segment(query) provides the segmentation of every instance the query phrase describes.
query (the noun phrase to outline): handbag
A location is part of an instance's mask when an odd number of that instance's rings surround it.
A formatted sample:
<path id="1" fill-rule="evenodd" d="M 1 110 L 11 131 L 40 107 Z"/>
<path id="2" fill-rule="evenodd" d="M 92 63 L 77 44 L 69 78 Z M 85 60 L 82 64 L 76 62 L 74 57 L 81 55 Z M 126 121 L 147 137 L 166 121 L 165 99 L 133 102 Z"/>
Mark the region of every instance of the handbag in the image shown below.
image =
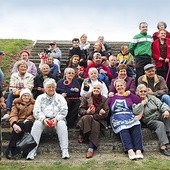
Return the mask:
<path id="1" fill-rule="evenodd" d="M 19 154 L 23 155 L 21 156 L 23 157 L 27 156 L 30 151 L 34 149 L 37 145 L 37 144 L 33 137 L 30 133 L 26 132 L 28 133 L 24 133 L 23 137 L 16 143 L 16 148 Z"/>

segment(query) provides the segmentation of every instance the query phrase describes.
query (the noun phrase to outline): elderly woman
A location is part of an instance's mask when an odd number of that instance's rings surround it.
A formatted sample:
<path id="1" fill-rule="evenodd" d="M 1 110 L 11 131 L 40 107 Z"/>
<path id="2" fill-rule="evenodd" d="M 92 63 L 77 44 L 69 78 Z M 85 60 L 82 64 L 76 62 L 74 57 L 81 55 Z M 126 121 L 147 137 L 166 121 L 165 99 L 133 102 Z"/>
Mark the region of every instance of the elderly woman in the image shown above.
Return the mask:
<path id="1" fill-rule="evenodd" d="M 88 149 L 86 153 L 86 158 L 90 158 L 93 157 L 94 149 L 98 148 L 99 142 L 100 129 L 106 126 L 106 120 L 109 110 L 107 103 L 107 98 L 101 95 L 102 88 L 102 84 L 100 82 L 96 82 L 93 86 L 93 88 L 92 92 L 87 94 L 87 95 L 82 97 L 80 107 L 79 113 L 81 117 L 77 125 L 80 129 L 80 133 L 79 137 L 78 142 L 81 143 L 85 140 L 87 140 L 88 144 Z"/>
<path id="2" fill-rule="evenodd" d="M 127 66 L 124 64 L 119 64 L 118 69 L 117 67 L 118 74 L 117 78 L 114 79 L 113 78 L 109 87 L 109 96 L 113 96 L 114 94 L 115 92 L 116 94 L 116 89 L 114 85 L 114 82 L 118 79 L 123 79 L 126 83 L 126 89 L 125 89 L 128 95 L 129 93 L 130 95 L 130 91 L 131 92 L 135 94 L 136 87 L 135 82 L 136 81 L 132 78 L 127 76 Z"/>
<path id="3" fill-rule="evenodd" d="M 108 96 L 108 90 L 104 82 L 99 80 L 98 79 L 98 70 L 95 68 L 90 68 L 88 72 L 89 78 L 85 79 L 83 83 L 82 83 L 80 95 L 82 96 L 87 94 L 91 92 L 92 92 L 93 88 L 93 84 L 98 83 L 96 82 L 101 82 L 102 88 L 101 94 L 106 97 Z"/>
<path id="4" fill-rule="evenodd" d="M 150 129 L 155 131 L 159 141 L 160 148 L 160 152 L 165 155 L 168 156 L 170 156 L 170 151 L 167 147 L 167 144 L 169 144 L 170 134 L 170 109 L 168 105 L 164 103 L 161 102 L 160 99 L 159 99 L 153 95 L 148 94 L 148 90 L 146 86 L 143 84 L 141 84 L 137 86 L 137 95 L 139 95 L 142 101 L 143 106 L 144 104 L 144 108 L 143 115 L 141 121 Z"/>
<path id="5" fill-rule="evenodd" d="M 20 56 L 21 60 L 25 60 L 27 62 L 28 68 L 27 72 L 33 74 L 31 75 L 36 76 L 37 72 L 37 70 L 36 66 L 33 62 L 29 61 L 30 52 L 27 50 L 24 50 L 20 51 Z M 18 71 L 17 66 L 19 61 L 17 61 L 14 65 L 12 69 L 11 73 L 16 73 Z"/>
<path id="6" fill-rule="evenodd" d="M 10 122 L 10 126 L 12 127 L 12 134 L 6 153 L 6 158 L 11 159 L 15 158 L 16 153 L 17 155 L 16 143 L 21 139 L 25 132 L 26 132 L 30 133 L 33 123 L 34 119 L 33 114 L 33 109 L 35 101 L 32 97 L 31 91 L 27 88 L 23 89 L 22 89 L 20 93 L 20 97 L 15 99 L 13 102 L 12 110 L 11 110 L 9 122 Z"/>
<path id="7" fill-rule="evenodd" d="M 143 105 L 140 102 L 140 98 L 132 93 L 131 94 L 127 96 L 125 89 L 126 89 L 126 83 L 125 81 L 121 79 L 117 79 L 114 83 L 115 88 L 117 92 L 118 93 L 115 93 L 113 97 L 108 98 L 108 103 L 112 114 L 110 120 L 111 125 L 113 130 L 115 134 L 119 133 L 125 152 L 128 152 L 129 159 L 133 160 L 134 159 L 141 159 L 143 158 L 142 149 L 143 151 L 143 146 L 141 130 L 140 122 L 139 120 L 141 117 L 143 109 Z M 139 114 L 137 116 L 133 115 L 135 114 Z"/>
<path id="8" fill-rule="evenodd" d="M 31 91 L 33 87 L 34 76 L 31 74 L 27 72 L 28 66 L 26 61 L 25 60 L 21 60 L 20 62 L 19 60 L 17 67 L 18 71 L 17 73 L 13 73 L 11 76 L 10 81 L 9 93 L 7 99 L 7 114 L 9 114 L 11 110 L 12 106 L 13 98 L 15 97 L 19 97 L 20 90 L 23 88 L 29 88 Z"/>
<path id="9" fill-rule="evenodd" d="M 50 72 L 50 66 L 47 64 L 42 64 L 40 68 L 40 72 L 38 73 L 34 79 L 34 85 L 33 92 L 32 90 L 35 100 L 39 95 L 44 93 L 43 84 L 44 80 L 47 78 L 51 78 L 55 79 L 56 83 L 57 81 L 57 77 L 56 77 L 51 73 Z"/>
<path id="10" fill-rule="evenodd" d="M 41 135 L 44 129 L 48 127 L 49 128 L 55 128 L 56 132 L 58 135 L 60 145 L 62 153 L 62 157 L 63 159 L 67 159 L 69 158 L 68 147 L 68 133 L 65 119 L 68 111 L 67 103 L 63 96 L 59 94 L 56 93 L 56 83 L 54 79 L 49 78 L 44 81 L 44 87 L 45 93 L 38 96 L 35 102 L 34 111 L 33 109 L 33 114 L 36 120 L 35 121 L 32 128 L 31 133 L 35 140 L 37 144 L 37 147 L 35 148 L 31 151 L 29 153 L 27 156 L 28 161 L 29 160 L 33 160 L 36 155 L 37 148 L 38 147 L 40 140 Z"/>
<path id="11" fill-rule="evenodd" d="M 167 26 L 167 25 L 164 21 L 160 21 L 159 23 L 158 21 L 157 27 L 158 31 L 153 34 L 153 36 L 152 36 L 154 41 L 158 39 L 159 39 L 159 31 L 161 30 L 165 30 L 166 32 L 166 38 L 170 38 L 170 33 L 166 30 Z"/>
<path id="12" fill-rule="evenodd" d="M 67 126 L 70 128 L 75 126 L 78 116 L 78 111 L 80 103 L 80 85 L 77 79 L 73 78 L 75 77 L 75 70 L 71 68 L 66 68 L 64 71 L 64 78 L 58 81 L 57 86 L 57 91 L 58 93 L 63 95 L 67 101 L 68 107 L 68 114 L 66 118 L 67 122 Z"/>

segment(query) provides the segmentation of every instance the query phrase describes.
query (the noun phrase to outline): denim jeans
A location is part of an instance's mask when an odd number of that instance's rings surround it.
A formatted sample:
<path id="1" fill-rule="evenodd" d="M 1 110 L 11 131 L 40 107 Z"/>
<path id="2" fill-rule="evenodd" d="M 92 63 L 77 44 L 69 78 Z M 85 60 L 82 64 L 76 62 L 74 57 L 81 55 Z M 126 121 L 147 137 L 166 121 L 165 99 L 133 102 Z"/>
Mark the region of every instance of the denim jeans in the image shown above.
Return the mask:
<path id="1" fill-rule="evenodd" d="M 170 107 L 170 96 L 166 94 L 165 94 L 163 95 L 162 95 L 160 99 L 161 99 L 161 101 L 165 103 Z"/>
<path id="2" fill-rule="evenodd" d="M 10 111 L 11 111 L 13 99 L 14 98 L 13 91 L 9 91 L 6 103 L 6 109 Z"/>

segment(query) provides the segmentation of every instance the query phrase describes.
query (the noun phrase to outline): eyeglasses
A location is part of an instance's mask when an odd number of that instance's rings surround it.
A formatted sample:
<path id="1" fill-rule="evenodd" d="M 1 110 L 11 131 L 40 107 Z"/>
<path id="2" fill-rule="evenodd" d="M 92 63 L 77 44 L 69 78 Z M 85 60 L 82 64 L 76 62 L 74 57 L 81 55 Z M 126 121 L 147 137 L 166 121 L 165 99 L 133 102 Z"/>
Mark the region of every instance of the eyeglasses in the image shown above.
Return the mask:
<path id="1" fill-rule="evenodd" d="M 148 91 L 144 90 L 141 90 L 138 92 L 142 93 L 146 93 Z"/>

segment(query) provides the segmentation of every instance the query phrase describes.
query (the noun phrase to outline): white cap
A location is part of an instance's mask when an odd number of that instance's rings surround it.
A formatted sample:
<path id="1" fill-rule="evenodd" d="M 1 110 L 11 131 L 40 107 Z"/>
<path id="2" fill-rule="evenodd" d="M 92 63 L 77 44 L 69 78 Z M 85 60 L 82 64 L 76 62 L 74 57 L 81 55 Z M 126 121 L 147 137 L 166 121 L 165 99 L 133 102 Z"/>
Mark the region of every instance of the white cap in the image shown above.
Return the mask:
<path id="1" fill-rule="evenodd" d="M 24 94 L 26 93 L 31 95 L 29 96 L 33 96 L 32 95 L 31 91 L 27 88 L 23 88 L 25 89 L 22 89 L 20 93 L 20 97 Z"/>

